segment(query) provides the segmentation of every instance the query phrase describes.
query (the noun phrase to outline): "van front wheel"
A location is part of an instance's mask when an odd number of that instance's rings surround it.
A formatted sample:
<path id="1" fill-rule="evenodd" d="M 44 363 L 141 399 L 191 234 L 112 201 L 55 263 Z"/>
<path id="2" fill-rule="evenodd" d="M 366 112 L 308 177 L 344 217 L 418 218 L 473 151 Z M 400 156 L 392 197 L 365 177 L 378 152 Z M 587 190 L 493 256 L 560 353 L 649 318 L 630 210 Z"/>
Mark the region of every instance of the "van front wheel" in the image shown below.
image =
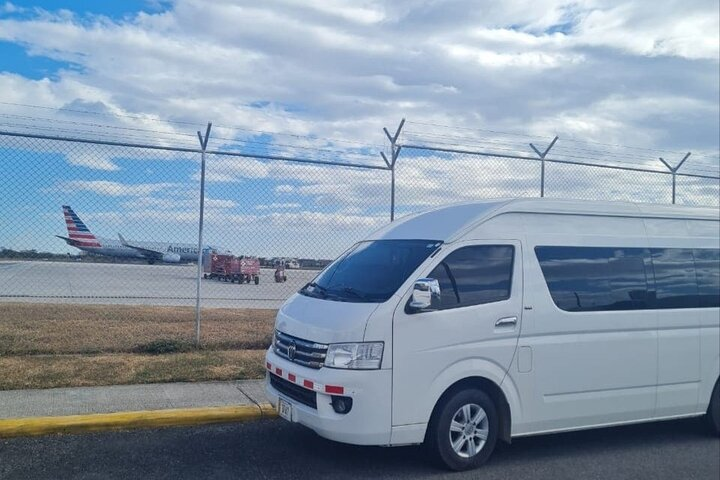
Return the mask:
<path id="1" fill-rule="evenodd" d="M 499 421 L 496 408 L 490 397 L 480 390 L 471 389 L 460 391 L 449 397 L 439 406 L 429 424 L 426 439 L 426 446 L 431 454 L 440 465 L 456 471 L 467 470 L 478 467 L 487 461 L 495 447 L 498 435 Z"/>

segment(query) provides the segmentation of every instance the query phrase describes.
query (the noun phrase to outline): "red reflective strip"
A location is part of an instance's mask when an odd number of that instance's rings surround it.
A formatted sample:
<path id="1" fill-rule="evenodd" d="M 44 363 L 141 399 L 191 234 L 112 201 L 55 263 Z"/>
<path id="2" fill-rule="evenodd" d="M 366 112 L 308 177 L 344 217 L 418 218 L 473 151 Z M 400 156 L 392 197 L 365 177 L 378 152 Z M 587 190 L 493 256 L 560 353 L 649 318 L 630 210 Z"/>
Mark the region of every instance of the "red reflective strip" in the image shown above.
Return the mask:
<path id="1" fill-rule="evenodd" d="M 272 370 L 271 364 L 268 361 L 266 364 L 266 368 L 269 370 Z"/>
<path id="2" fill-rule="evenodd" d="M 296 380 L 296 376 L 294 374 L 288 373 L 288 380 L 292 382 L 295 382 Z"/>
<path id="3" fill-rule="evenodd" d="M 282 369 L 278 368 L 275 368 L 275 372 L 278 376 L 282 376 Z"/>
<path id="4" fill-rule="evenodd" d="M 313 389 L 313 382 L 308 380 L 304 380 L 303 383 L 304 388 Z"/>
<path id="5" fill-rule="evenodd" d="M 344 392 L 344 388 L 340 386 L 332 386 L 329 385 L 325 386 L 325 392 L 329 394 L 335 394 L 342 395 Z"/>

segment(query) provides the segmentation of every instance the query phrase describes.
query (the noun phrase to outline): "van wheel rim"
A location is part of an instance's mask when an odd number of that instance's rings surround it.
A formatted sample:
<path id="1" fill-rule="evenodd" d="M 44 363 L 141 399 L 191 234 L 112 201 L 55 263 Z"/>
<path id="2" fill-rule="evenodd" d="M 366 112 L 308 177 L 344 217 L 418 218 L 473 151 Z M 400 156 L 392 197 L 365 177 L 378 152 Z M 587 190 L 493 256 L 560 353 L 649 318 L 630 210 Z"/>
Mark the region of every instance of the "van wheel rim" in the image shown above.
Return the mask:
<path id="1" fill-rule="evenodd" d="M 478 454 L 482 449 L 486 443 L 489 432 L 489 422 L 486 413 L 482 407 L 476 404 L 466 404 L 459 408 L 453 416 L 450 423 L 449 434 L 449 439 L 452 447 L 456 454 L 463 458 L 469 458 Z"/>

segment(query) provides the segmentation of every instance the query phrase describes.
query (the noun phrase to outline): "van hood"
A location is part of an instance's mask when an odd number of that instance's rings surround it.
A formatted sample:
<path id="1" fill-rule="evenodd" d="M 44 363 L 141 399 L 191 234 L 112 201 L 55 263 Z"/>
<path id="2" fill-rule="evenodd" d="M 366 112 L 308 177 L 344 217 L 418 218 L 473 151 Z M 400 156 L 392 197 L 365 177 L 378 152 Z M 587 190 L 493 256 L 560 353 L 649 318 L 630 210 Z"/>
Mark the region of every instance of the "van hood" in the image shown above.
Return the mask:
<path id="1" fill-rule="evenodd" d="M 361 303 L 334 301 L 311 297 L 295 293 L 281 308 L 278 312 L 276 322 L 276 328 L 282 332 L 303 339 L 319 343 L 358 342 L 363 341 L 365 330 L 368 320 L 379 304 L 373 303 Z"/>

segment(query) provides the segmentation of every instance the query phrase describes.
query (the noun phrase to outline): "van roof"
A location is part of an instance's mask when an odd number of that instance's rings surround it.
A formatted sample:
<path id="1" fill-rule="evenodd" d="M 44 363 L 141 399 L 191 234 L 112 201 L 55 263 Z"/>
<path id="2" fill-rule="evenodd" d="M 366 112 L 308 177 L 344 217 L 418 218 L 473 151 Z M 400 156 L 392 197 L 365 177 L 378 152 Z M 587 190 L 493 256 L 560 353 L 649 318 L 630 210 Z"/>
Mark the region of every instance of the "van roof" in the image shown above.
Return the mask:
<path id="1" fill-rule="evenodd" d="M 405 216 L 373 233 L 369 238 L 374 240 L 385 239 L 421 239 L 445 241 L 452 241 L 470 229 L 495 216 L 507 213 L 540 213 L 636 217 L 711 220 L 720 221 L 720 211 L 716 208 L 622 202 L 537 198 L 518 198 L 514 199 L 492 199 L 452 204 Z"/>

